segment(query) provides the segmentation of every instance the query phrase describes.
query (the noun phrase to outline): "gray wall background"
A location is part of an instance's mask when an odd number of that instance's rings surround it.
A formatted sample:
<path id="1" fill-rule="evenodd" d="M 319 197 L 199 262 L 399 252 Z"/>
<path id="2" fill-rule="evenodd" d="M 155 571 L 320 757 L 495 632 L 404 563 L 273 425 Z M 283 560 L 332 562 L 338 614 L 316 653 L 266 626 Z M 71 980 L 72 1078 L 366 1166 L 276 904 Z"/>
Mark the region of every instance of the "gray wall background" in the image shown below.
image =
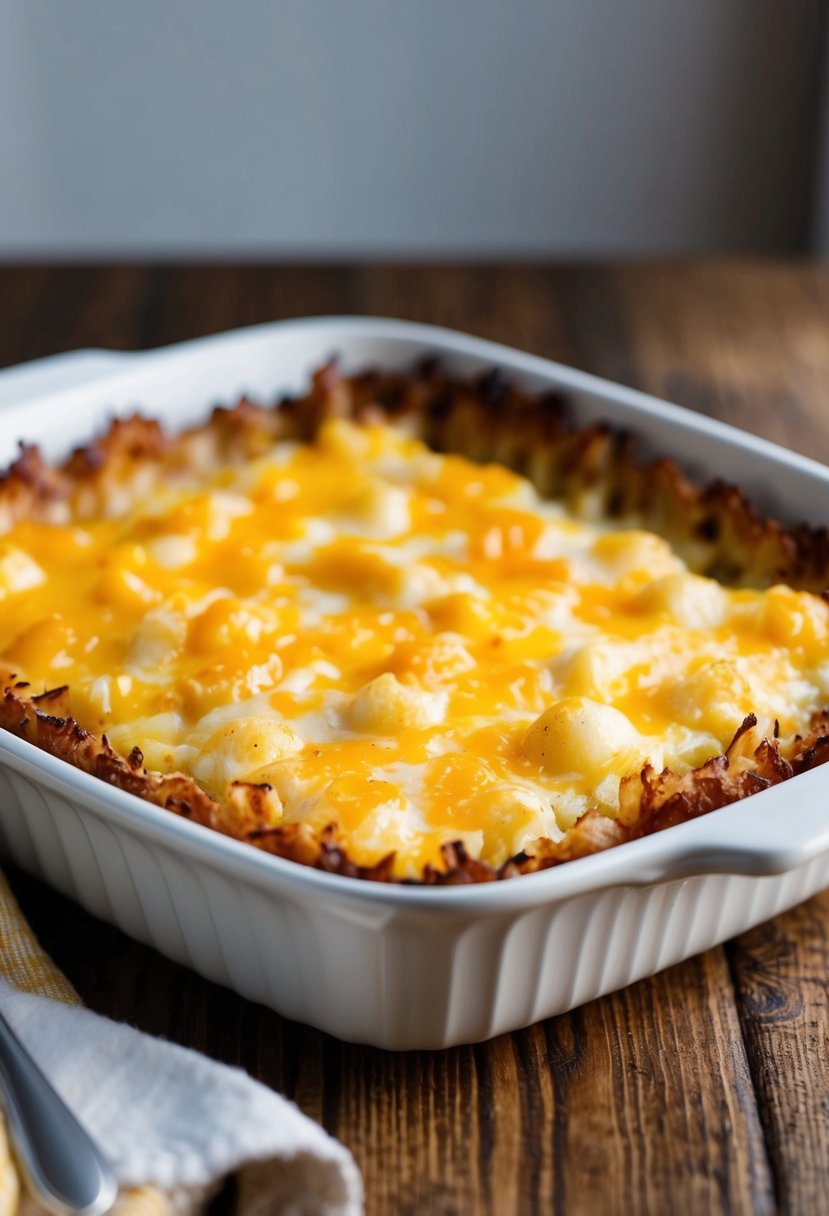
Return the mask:
<path id="1" fill-rule="evenodd" d="M 786 251 L 803 247 L 815 232 L 829 242 L 829 225 L 816 207 L 826 5 L 820 0 L 246 0 L 234 4 L 209 0 L 1 0 L 0 22 L 0 255 L 133 256 L 166 254 L 248 256 L 655 255 L 733 250 Z M 829 204 L 829 167 L 822 198 Z"/>

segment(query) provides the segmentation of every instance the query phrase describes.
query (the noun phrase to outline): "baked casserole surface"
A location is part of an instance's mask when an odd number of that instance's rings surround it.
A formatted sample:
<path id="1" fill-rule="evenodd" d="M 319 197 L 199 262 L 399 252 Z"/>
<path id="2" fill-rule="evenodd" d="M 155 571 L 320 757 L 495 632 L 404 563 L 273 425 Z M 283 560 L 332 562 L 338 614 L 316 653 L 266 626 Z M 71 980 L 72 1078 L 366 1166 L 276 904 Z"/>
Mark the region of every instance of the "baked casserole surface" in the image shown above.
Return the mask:
<path id="1" fill-rule="evenodd" d="M 474 382 L 455 381 L 435 362 L 407 374 L 372 372 L 346 377 L 332 361 L 317 372 L 307 395 L 266 408 L 247 400 L 176 437 L 141 416 L 113 422 L 107 433 L 56 467 L 28 446 L 0 481 L 0 725 L 98 777 L 204 825 L 295 861 L 357 877 L 442 883 L 482 881 L 543 869 L 671 826 L 750 795 L 829 760 L 829 541 L 824 530 L 785 527 L 757 515 L 740 491 L 722 484 L 694 488 L 670 460 L 640 465 L 630 438 L 607 427 L 571 428 L 565 401 L 523 393 L 495 371 Z"/>

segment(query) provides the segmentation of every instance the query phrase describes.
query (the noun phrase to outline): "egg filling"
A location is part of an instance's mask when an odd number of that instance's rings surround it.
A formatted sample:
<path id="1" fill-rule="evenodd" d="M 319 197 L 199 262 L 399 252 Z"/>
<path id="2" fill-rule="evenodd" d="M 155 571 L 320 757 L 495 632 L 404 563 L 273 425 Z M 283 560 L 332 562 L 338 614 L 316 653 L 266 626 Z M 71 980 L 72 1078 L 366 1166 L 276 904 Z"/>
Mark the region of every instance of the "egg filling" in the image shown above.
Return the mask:
<path id="1" fill-rule="evenodd" d="M 395 875 L 415 877 L 428 864 L 441 865 L 441 845 L 460 839 L 470 855 L 496 867 L 540 839 L 558 840 L 590 807 L 617 816 L 620 780 L 649 764 L 681 774 L 722 753 L 748 712 L 785 745 L 829 698 L 829 606 L 817 596 L 785 587 L 737 591 L 691 573 L 665 540 L 650 532 L 578 522 L 507 468 L 436 453 L 387 424 L 363 425 L 336 418 L 323 423 L 313 443 L 278 441 L 261 457 L 136 499 L 116 518 L 94 518 L 68 525 L 19 521 L 0 540 L 0 632 L 3 665 L 38 691 L 66 684 L 71 716 L 126 756 L 137 745 L 149 770 L 188 775 L 218 801 L 236 781 L 268 786 L 266 825 L 303 822 L 318 832 L 334 822 L 351 858 L 366 866 L 393 852 Z"/>

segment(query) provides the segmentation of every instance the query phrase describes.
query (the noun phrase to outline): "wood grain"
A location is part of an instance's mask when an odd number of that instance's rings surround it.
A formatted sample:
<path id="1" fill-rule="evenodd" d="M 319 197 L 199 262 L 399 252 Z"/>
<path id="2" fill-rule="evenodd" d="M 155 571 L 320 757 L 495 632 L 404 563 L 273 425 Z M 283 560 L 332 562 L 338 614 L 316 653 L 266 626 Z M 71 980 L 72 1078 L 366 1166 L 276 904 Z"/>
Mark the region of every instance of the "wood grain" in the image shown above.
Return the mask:
<path id="1" fill-rule="evenodd" d="M 737 939 L 728 947 L 746 1050 L 757 1093 L 759 1109 L 775 1176 L 781 1213 L 829 1212 L 829 891 Z"/>
<path id="2" fill-rule="evenodd" d="M 485 1216 L 584 1213 L 817 1213 L 829 1210 L 829 896 L 821 897 L 721 948 L 579 1010 L 490 1043 L 446 1052 L 397 1055 L 344 1044 L 211 985 L 90 917 L 16 870 L 12 881 L 38 934 L 92 1007 L 247 1069 L 295 1100 L 352 1149 L 365 1175 L 369 1216 Z M 829 461 L 829 272 L 800 264 L 721 263 L 622 267 L 378 266 L 17 268 L 0 271 L 0 365 L 80 346 L 144 347 L 291 315 L 349 312 L 401 316 L 465 329 L 637 385 Z"/>
<path id="3" fill-rule="evenodd" d="M 362 1169 L 373 1214 L 556 1213 L 582 1212 L 626 1216 L 633 1211 L 660 1210 L 660 1197 L 679 1192 L 690 1212 L 774 1212 L 772 1181 L 725 955 L 719 949 L 582 1009 L 490 1043 L 438 1053 L 397 1054 L 348 1045 L 277 1016 L 195 976 L 90 917 L 15 870 L 12 882 L 36 932 L 91 1007 L 246 1069 L 289 1096 L 352 1149 Z"/>

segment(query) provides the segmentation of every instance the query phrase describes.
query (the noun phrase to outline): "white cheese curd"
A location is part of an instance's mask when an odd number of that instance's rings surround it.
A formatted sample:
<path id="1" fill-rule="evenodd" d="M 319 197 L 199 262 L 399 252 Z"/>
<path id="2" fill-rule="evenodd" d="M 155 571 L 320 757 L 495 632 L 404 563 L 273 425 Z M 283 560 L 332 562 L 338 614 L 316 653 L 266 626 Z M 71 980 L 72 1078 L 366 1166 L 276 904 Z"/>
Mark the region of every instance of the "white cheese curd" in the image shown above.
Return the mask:
<path id="1" fill-rule="evenodd" d="M 42 567 L 24 551 L 12 545 L 1 545 L 0 550 L 0 598 L 21 593 L 43 584 L 46 580 L 46 574 Z"/>
<path id="2" fill-rule="evenodd" d="M 159 537 L 147 543 L 146 549 L 150 558 L 165 568 L 171 570 L 176 570 L 191 564 L 195 561 L 198 555 L 198 546 L 193 536 L 182 534 L 174 534 Z"/>

